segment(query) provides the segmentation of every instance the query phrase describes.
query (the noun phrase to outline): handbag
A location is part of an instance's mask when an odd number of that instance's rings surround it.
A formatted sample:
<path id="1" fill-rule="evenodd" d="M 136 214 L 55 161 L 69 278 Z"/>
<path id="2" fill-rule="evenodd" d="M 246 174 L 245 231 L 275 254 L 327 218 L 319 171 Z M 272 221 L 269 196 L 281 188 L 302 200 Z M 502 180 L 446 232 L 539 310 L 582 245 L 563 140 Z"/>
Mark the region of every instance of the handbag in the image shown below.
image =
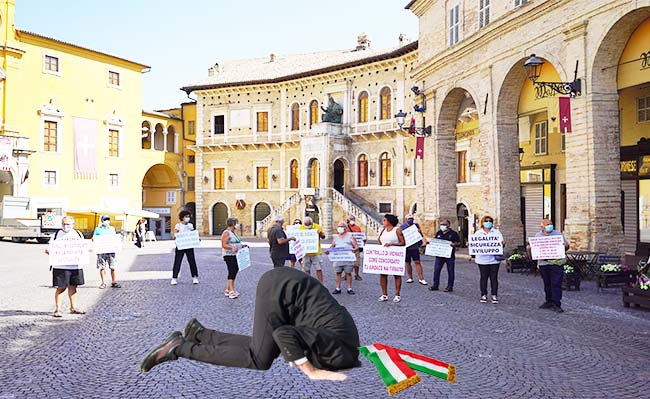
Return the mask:
<path id="1" fill-rule="evenodd" d="M 506 255 L 504 254 L 500 254 L 502 255 L 494 255 L 495 260 L 499 262 L 505 261 L 506 259 Z"/>

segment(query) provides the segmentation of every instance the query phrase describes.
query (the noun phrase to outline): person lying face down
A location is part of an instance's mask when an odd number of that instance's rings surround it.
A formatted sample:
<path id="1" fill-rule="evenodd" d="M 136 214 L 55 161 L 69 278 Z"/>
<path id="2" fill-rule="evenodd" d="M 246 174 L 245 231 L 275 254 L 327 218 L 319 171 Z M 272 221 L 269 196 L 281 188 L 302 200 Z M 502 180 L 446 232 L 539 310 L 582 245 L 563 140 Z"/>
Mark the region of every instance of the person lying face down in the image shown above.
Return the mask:
<path id="1" fill-rule="evenodd" d="M 290 365 L 297 367 L 311 379 L 344 380 L 346 375 L 335 371 L 362 366 L 358 359 L 359 336 L 357 328 L 352 317 L 347 310 L 336 301 L 319 281 L 298 270 L 290 268 L 275 268 L 263 274 L 258 283 L 252 336 L 229 334 L 206 328 L 196 319 L 189 320 L 182 335 L 179 331 L 172 332 L 161 344 L 146 355 L 141 364 L 141 371 L 148 372 L 156 365 L 181 358 L 185 358 L 221 366 L 244 368 L 256 370 L 268 370 L 280 353 Z"/>

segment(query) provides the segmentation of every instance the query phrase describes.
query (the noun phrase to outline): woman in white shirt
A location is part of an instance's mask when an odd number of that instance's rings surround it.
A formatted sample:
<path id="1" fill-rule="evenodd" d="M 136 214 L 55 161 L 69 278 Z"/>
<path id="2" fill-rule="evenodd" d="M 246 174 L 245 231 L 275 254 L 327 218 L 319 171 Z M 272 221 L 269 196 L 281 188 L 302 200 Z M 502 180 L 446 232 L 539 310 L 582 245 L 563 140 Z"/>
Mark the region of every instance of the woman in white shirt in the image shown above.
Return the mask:
<path id="1" fill-rule="evenodd" d="M 487 281 L 490 280 L 491 292 L 491 300 L 493 304 L 498 304 L 498 272 L 500 264 L 500 260 L 493 254 L 488 254 L 484 255 L 476 255 L 475 259 L 480 271 L 480 286 L 481 294 L 480 303 L 487 303 Z M 493 227 L 494 219 L 490 216 L 485 215 L 480 222 L 481 228 L 475 232 L 474 237 L 479 237 L 487 241 L 498 243 L 505 247 L 505 242 L 500 231 Z"/>
<path id="2" fill-rule="evenodd" d="M 390 214 L 385 214 L 383 221 L 384 228 L 378 237 L 378 241 L 384 246 L 405 246 L 405 240 L 401 228 L 397 226 L 399 223 L 397 216 Z M 388 300 L 387 291 L 387 287 L 388 275 L 384 274 L 380 274 L 380 283 L 382 291 L 382 294 L 379 298 L 379 302 L 383 302 Z M 395 295 L 392 302 L 400 302 L 401 298 L 400 294 L 402 281 L 402 276 L 394 275 L 395 285 Z"/>
<path id="3" fill-rule="evenodd" d="M 195 259 L 194 250 L 193 248 L 178 250 L 176 247 L 175 252 L 175 256 L 173 270 L 173 276 L 171 281 L 171 285 L 177 285 L 177 281 L 183 256 L 187 256 L 188 262 L 189 262 L 193 285 L 199 283 L 198 276 L 198 271 Z M 174 230 L 174 238 L 176 238 L 176 233 L 185 232 L 194 230 L 193 224 L 189 223 L 191 214 L 189 211 L 183 210 L 179 214 L 180 223 L 176 223 Z"/>

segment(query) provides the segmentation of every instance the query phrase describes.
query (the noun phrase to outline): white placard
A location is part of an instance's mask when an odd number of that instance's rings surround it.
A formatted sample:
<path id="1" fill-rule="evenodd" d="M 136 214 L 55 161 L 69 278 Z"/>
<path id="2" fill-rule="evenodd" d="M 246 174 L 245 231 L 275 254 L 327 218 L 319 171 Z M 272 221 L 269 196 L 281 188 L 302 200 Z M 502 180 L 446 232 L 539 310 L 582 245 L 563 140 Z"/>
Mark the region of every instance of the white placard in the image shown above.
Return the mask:
<path id="1" fill-rule="evenodd" d="M 332 262 L 350 262 L 352 263 L 356 261 L 356 257 L 354 252 L 353 252 L 351 247 L 347 247 L 341 248 L 336 247 L 328 249 L 328 259 Z"/>
<path id="2" fill-rule="evenodd" d="M 49 264 L 54 267 L 59 266 L 86 265 L 89 263 L 89 243 L 85 240 L 51 240 L 48 247 L 49 257 Z"/>
<path id="3" fill-rule="evenodd" d="M 477 237 L 473 236 L 470 236 L 468 245 L 469 249 L 469 255 L 503 255 L 503 247 L 500 236 L 494 235 L 496 236 L 481 236 Z"/>
<path id="4" fill-rule="evenodd" d="M 305 230 L 293 229 L 291 230 L 287 230 L 287 237 L 295 237 L 299 241 L 300 241 L 304 250 L 306 254 L 313 253 L 318 253 L 319 235 L 319 230 Z M 292 245 L 290 241 L 290 248 L 289 246 L 290 253 L 295 254 L 295 243 Z"/>
<path id="5" fill-rule="evenodd" d="M 289 242 L 294 244 L 289 248 L 293 248 L 294 252 L 293 252 L 297 260 L 301 260 L 305 257 L 306 253 L 302 244 L 300 241 L 291 241 Z"/>
<path id="6" fill-rule="evenodd" d="M 365 244 L 366 237 L 365 233 L 359 232 L 353 232 L 351 233 L 356 240 L 357 241 L 357 245 L 359 248 L 363 248 Z"/>
<path id="7" fill-rule="evenodd" d="M 395 246 L 385 247 L 381 245 L 371 244 L 367 244 L 364 249 L 363 272 L 373 274 L 382 274 L 403 276 L 405 272 L 405 262 L 406 246 Z"/>
<path id="8" fill-rule="evenodd" d="M 93 251 L 95 254 L 116 253 L 121 252 L 122 248 L 122 236 L 117 234 L 112 234 L 108 235 L 99 235 L 93 236 Z"/>
<path id="9" fill-rule="evenodd" d="M 562 235 L 553 235 L 555 236 L 530 237 L 529 240 L 531 251 L 532 260 L 539 260 L 562 259 L 566 257 L 564 239 Z"/>
<path id="10" fill-rule="evenodd" d="M 416 225 L 412 225 L 402 231 L 404 236 L 405 242 L 405 246 L 408 247 L 418 242 L 423 240 L 423 236 L 419 233 L 418 228 Z"/>
<path id="11" fill-rule="evenodd" d="M 453 247 L 451 246 L 452 242 L 450 241 L 438 239 L 431 239 L 426 247 L 425 255 L 446 258 L 451 258 L 453 250 Z"/>
<path id="12" fill-rule="evenodd" d="M 192 248 L 196 248 L 200 246 L 199 234 L 197 230 L 192 230 L 194 231 L 189 231 L 176 233 L 176 248 L 179 250 L 189 249 Z"/>
<path id="13" fill-rule="evenodd" d="M 241 248 L 237 251 L 236 256 L 238 267 L 240 271 L 245 269 L 251 266 L 250 250 L 248 247 L 245 247 Z"/>

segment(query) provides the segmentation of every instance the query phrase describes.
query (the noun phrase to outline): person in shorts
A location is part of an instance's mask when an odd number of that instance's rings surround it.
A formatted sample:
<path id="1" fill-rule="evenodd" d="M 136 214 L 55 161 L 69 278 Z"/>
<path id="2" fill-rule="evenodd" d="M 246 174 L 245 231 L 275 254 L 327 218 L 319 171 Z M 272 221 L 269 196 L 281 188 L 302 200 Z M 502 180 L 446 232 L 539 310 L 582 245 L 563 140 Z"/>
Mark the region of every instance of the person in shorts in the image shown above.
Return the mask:
<path id="1" fill-rule="evenodd" d="M 341 276 L 344 272 L 347 285 L 347 293 L 351 295 L 356 295 L 352 288 L 352 274 L 354 267 L 354 261 L 337 261 L 332 263 L 336 274 L 336 287 L 332 293 L 333 294 L 341 294 Z M 348 231 L 347 226 L 345 221 L 338 222 L 337 231 L 338 234 L 333 238 L 330 248 L 344 248 L 348 249 L 354 253 L 358 252 L 358 247 L 357 242 L 352 233 Z M 329 250 L 324 252 L 329 255 Z"/>
<path id="2" fill-rule="evenodd" d="M 354 266 L 354 270 L 355 274 L 354 279 L 359 281 L 363 280 L 359 273 L 360 266 L 362 263 L 363 243 L 358 242 L 359 248 L 355 255 L 356 259 Z M 350 215 L 347 220 L 347 227 L 349 232 L 356 233 L 362 233 L 360 226 L 356 224 L 356 218 L 354 215 Z"/>
<path id="3" fill-rule="evenodd" d="M 105 278 L 106 270 L 110 268 L 111 278 L 111 288 L 121 288 L 121 285 L 117 283 L 115 270 L 116 264 L 116 253 L 103 253 L 101 254 L 97 254 L 97 268 L 99 270 L 101 281 L 99 288 L 102 289 L 106 288 Z M 115 235 L 117 234 L 114 227 L 110 226 L 110 217 L 107 215 L 101 215 L 101 223 L 94 231 L 93 237 L 103 235 Z"/>
<path id="4" fill-rule="evenodd" d="M 290 253 L 287 258 L 288 262 L 289 260 L 290 266 L 291 268 L 295 268 L 295 265 L 297 261 L 300 263 L 297 259 L 295 255 Z M 295 219 L 293 225 L 293 229 L 297 229 L 302 225 L 302 221 L 299 219 Z M 286 230 L 290 230 L 289 228 Z"/>
<path id="5" fill-rule="evenodd" d="M 308 216 L 303 219 L 303 225 L 298 229 L 303 230 L 314 230 L 318 231 L 318 248 L 317 252 L 313 253 L 307 253 L 303 260 L 303 266 L 304 270 L 307 274 L 311 275 L 312 265 L 315 269 L 317 278 L 323 284 L 322 264 L 321 255 L 322 251 L 321 246 L 321 239 L 325 239 L 325 234 L 323 233 L 322 228 L 318 224 L 314 223 L 311 217 Z"/>
<path id="6" fill-rule="evenodd" d="M 83 272 L 81 265 L 57 265 L 52 268 L 53 282 L 52 284 L 55 289 L 54 300 L 55 298 L 55 310 L 53 314 L 55 318 L 62 318 L 61 306 L 62 300 L 61 296 L 67 289 L 70 305 L 70 314 L 85 314 L 85 312 L 76 307 L 76 300 L 77 286 L 85 284 Z M 67 216 L 62 219 L 62 229 L 53 234 L 50 241 L 83 241 L 84 237 L 80 232 L 74 229 L 75 221 L 72 216 Z M 45 248 L 45 253 L 49 255 L 49 250 Z"/>

